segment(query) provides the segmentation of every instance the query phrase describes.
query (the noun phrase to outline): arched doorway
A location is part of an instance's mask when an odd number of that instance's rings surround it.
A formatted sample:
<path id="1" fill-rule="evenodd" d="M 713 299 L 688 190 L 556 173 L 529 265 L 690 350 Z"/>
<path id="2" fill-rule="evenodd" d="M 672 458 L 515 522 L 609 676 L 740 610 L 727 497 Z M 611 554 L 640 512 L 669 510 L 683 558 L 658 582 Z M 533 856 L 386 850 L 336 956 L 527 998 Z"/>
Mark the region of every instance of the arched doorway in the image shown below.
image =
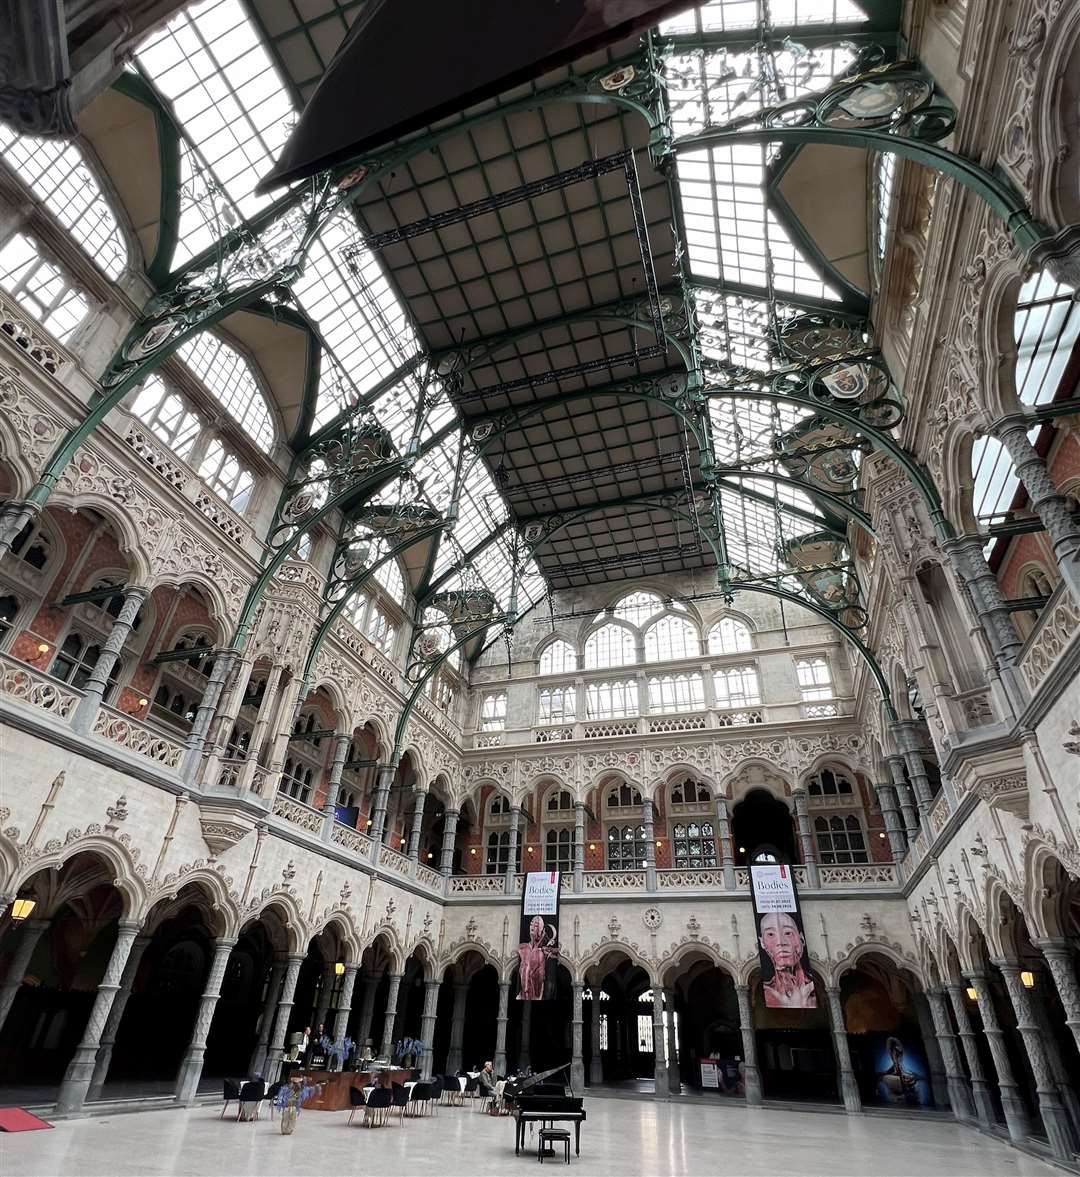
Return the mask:
<path id="1" fill-rule="evenodd" d="M 736 863 L 743 866 L 750 861 L 755 851 L 762 845 L 774 846 L 783 861 L 790 863 L 801 861 L 801 856 L 797 851 L 791 814 L 786 804 L 764 789 L 753 789 L 732 809 L 732 831 Z"/>

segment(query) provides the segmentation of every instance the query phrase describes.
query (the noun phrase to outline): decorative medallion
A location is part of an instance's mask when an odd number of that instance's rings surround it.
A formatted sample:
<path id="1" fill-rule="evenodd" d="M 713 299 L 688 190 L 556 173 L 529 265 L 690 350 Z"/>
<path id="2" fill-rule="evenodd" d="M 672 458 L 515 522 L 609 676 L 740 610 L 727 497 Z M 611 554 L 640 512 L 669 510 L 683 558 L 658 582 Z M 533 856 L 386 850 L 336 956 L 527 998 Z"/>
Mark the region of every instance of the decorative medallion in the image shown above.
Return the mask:
<path id="1" fill-rule="evenodd" d="M 659 929 L 662 924 L 663 920 L 662 914 L 658 907 L 653 906 L 645 909 L 642 913 L 642 921 L 645 927 L 651 931 Z"/>
<path id="2" fill-rule="evenodd" d="M 634 65 L 626 65 L 600 78 L 600 87 L 608 92 L 614 92 L 622 89 L 636 77 L 636 71 Z"/>

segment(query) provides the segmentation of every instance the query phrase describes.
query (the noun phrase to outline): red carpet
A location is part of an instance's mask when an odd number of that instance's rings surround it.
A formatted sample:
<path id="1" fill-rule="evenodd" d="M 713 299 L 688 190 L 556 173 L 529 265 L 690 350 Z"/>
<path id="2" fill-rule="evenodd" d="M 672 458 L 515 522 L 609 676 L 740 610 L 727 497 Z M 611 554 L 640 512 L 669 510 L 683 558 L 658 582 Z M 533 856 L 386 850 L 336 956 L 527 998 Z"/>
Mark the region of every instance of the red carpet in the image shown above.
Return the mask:
<path id="1" fill-rule="evenodd" d="M 0 1108 L 0 1131 L 7 1132 L 19 1132 L 51 1128 L 53 1125 L 35 1116 L 21 1108 L 12 1107 Z"/>

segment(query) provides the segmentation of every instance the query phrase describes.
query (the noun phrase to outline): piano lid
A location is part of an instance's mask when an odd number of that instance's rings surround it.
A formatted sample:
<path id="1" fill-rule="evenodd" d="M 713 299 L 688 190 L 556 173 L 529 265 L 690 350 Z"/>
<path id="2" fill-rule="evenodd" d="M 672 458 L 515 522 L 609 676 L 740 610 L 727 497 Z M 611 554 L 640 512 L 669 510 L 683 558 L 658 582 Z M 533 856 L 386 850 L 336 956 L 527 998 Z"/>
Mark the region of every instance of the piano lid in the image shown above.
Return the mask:
<path id="1" fill-rule="evenodd" d="M 362 8 L 302 114 L 271 172 L 260 181 L 256 191 L 264 192 L 346 162 L 553 69 L 627 37 L 691 6 L 690 0 L 430 0 L 370 0 Z"/>

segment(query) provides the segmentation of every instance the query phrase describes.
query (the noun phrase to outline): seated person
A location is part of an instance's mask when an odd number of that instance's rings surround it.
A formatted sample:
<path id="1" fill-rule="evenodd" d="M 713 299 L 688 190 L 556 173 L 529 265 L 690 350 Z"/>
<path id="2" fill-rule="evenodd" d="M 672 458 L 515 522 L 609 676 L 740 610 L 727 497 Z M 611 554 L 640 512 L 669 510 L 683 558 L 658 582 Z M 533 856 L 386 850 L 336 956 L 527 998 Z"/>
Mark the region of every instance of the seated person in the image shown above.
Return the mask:
<path id="1" fill-rule="evenodd" d="M 502 1112 L 502 1098 L 505 1085 L 505 1081 L 497 1078 L 491 1061 L 487 1061 L 479 1074 L 480 1087 L 485 1096 L 490 1097 L 493 1101 L 494 1113 Z"/>

